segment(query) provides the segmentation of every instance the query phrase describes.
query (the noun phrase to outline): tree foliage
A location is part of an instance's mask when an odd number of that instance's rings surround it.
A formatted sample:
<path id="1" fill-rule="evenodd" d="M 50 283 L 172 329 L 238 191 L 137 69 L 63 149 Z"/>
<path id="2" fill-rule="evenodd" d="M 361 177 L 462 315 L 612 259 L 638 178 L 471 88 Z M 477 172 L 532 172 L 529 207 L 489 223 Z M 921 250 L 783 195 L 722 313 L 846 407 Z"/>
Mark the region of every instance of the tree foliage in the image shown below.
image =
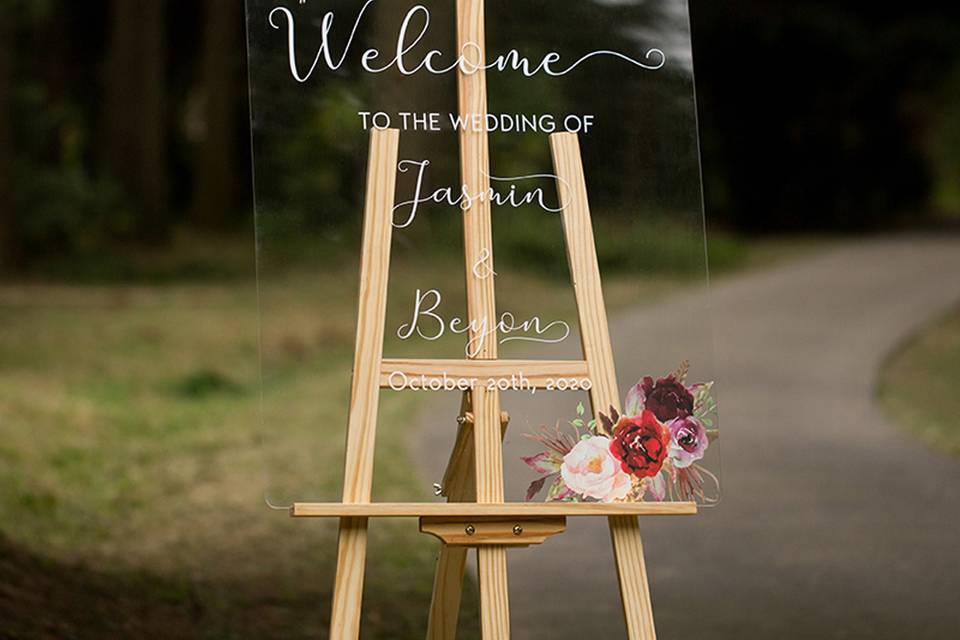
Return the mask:
<path id="1" fill-rule="evenodd" d="M 0 263 L 21 266 L 51 253 L 95 251 L 130 242 L 162 243 L 179 224 L 229 231 L 250 220 L 249 155 L 244 77 L 245 49 L 241 3 L 233 0 L 86 0 L 0 0 Z M 873 227 L 898 220 L 904 213 L 960 204 L 955 182 L 960 164 L 955 146 L 960 62 L 960 10 L 957 5 L 919 0 L 909 6 L 770 0 L 733 3 L 691 0 L 708 214 L 735 228 L 753 230 Z M 322 143 L 333 149 L 328 166 L 309 180 L 290 175 L 286 191 L 306 203 L 320 199 L 348 225 L 353 196 L 362 185 L 362 166 L 335 153 L 345 109 L 334 83 L 304 109 L 302 134 L 275 158 L 292 166 Z M 510 16 L 500 16 L 503 4 L 490 3 L 490 21 L 508 20 L 549 33 L 555 15 L 542 0 L 511 4 Z M 608 113 L 658 97 L 640 92 L 609 101 Z M 618 77 L 598 77 L 571 91 L 596 92 L 618 87 Z M 643 183 L 617 186 L 634 192 L 618 195 L 642 199 Z M 518 150 L 493 148 L 494 155 L 510 163 Z M 612 188 L 618 177 L 599 172 L 592 178 Z M 501 96 L 501 108 L 521 108 L 523 101 Z M 590 23 L 589 3 L 570 6 Z M 533 87 L 544 100 L 559 100 L 545 87 Z M 618 39 L 617 24 L 595 25 Z M 674 127 L 690 124 L 666 120 L 649 126 Z M 331 7 L 354 6 L 340 0 L 326 0 Z M 507 30 L 489 29 L 493 40 Z M 623 147 L 610 139 L 611 153 Z"/>

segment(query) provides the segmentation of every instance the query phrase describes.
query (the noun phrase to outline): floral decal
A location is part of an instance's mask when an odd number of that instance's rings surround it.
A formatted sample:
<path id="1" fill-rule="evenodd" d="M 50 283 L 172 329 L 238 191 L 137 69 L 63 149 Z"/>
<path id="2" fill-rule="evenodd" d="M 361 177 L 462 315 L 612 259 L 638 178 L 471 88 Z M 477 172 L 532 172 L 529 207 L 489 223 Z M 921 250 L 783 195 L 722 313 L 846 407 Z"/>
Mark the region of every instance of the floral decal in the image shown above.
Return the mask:
<path id="1" fill-rule="evenodd" d="M 661 470 L 666 459 L 670 440 L 670 431 L 658 420 L 652 411 L 644 410 L 638 417 L 621 417 L 613 429 L 614 437 L 610 447 L 613 454 L 620 463 L 623 471 L 640 478 L 656 476 Z"/>
<path id="2" fill-rule="evenodd" d="M 611 452 L 611 440 L 603 435 L 583 439 L 576 444 L 570 452 L 564 457 L 560 467 L 561 478 L 570 492 L 605 502 L 610 502 L 625 499 L 632 487 L 631 477 L 621 470 L 621 463 Z"/>
<path id="3" fill-rule="evenodd" d="M 569 423 L 570 429 L 541 427 L 538 433 L 527 436 L 544 446 L 544 451 L 522 459 L 540 476 L 528 488 L 526 499 L 531 501 L 547 487 L 546 501 L 595 501 L 604 502 L 680 500 L 714 504 L 718 499 L 719 485 L 717 477 L 700 464 L 717 432 L 713 428 L 717 406 L 711 394 L 713 383 L 686 384 L 689 366 L 685 361 L 678 371 L 656 379 L 648 375 L 630 389 L 624 403 L 625 412 L 622 416 L 612 407 L 597 420 L 584 421 L 585 408 L 582 403 L 577 406 L 577 417 Z"/>

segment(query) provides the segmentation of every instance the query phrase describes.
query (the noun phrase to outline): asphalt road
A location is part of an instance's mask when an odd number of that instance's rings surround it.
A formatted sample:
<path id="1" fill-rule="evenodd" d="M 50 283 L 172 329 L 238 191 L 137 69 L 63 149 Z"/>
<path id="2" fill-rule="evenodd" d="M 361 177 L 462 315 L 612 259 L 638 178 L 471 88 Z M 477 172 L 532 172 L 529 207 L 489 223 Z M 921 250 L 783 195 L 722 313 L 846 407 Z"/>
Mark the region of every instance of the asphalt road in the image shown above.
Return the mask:
<path id="1" fill-rule="evenodd" d="M 693 518 L 647 518 L 642 524 L 659 638 L 671 639 L 821 638 L 960 638 L 960 462 L 929 448 L 889 422 L 875 403 L 875 379 L 885 356 L 908 336 L 960 301 L 960 238 L 908 237 L 867 240 L 779 267 L 722 280 L 708 293 L 689 293 L 612 318 L 611 324 L 621 386 L 649 371 L 670 370 L 675 364 L 670 339 L 650 340 L 650 336 L 670 336 L 681 318 L 694 317 L 707 301 L 712 308 L 721 422 L 724 496 L 722 504 Z M 511 621 L 517 639 L 625 638 L 609 538 L 604 519 L 571 519 L 568 531 L 539 547 L 510 552 Z M 505 450 L 508 495 L 517 496 L 531 476 L 514 462 L 525 445 L 512 425 L 533 423 L 551 396 L 512 394 L 503 401 L 513 420 Z M 445 457 L 436 453 L 450 439 L 451 423 L 435 416 L 455 415 L 457 400 L 448 396 L 429 409 L 422 431 L 421 461 L 428 478 L 440 478 Z"/>

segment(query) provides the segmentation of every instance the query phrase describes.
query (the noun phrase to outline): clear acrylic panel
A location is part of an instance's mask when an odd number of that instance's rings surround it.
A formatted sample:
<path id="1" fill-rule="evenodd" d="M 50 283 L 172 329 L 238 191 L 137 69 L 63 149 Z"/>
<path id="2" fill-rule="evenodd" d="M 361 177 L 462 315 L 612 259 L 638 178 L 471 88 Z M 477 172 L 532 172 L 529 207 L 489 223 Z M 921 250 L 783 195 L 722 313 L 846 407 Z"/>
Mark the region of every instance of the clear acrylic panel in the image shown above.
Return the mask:
<path id="1" fill-rule="evenodd" d="M 511 415 L 503 449 L 507 501 L 540 500 L 597 501 L 694 499 L 709 505 L 719 499 L 719 448 L 709 312 L 700 293 L 707 276 L 690 33 L 686 1 L 601 0 L 561 3 L 549 0 L 487 0 L 486 7 L 488 117 L 475 122 L 458 113 L 457 69 L 470 70 L 475 49 L 457 50 L 454 0 L 247 0 L 262 348 L 265 491 L 271 504 L 340 500 L 358 302 L 360 250 L 370 129 L 390 126 L 401 130 L 384 355 L 389 358 L 466 358 L 471 348 L 461 329 L 466 323 L 463 220 L 475 200 L 485 195 L 492 201 L 492 253 L 498 315 L 501 359 L 582 359 L 549 135 L 572 130 L 579 138 L 624 414 L 592 424 L 589 399 L 580 380 L 557 382 L 576 391 L 530 391 L 519 381 L 506 381 L 501 406 Z M 460 393 L 407 390 L 382 390 L 377 428 L 373 499 L 377 501 L 430 501 L 442 477 L 457 430 Z M 457 130 L 475 124 L 489 131 L 491 194 L 463 193 Z"/>

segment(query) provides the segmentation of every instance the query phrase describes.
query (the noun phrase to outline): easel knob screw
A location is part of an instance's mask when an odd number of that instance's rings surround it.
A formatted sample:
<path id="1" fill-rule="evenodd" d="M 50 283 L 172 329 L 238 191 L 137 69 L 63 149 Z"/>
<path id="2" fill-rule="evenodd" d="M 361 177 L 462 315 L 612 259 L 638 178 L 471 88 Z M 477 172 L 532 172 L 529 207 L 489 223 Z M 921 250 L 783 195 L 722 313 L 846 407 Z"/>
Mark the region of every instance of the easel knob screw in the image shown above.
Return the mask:
<path id="1" fill-rule="evenodd" d="M 474 535 L 476 531 L 475 527 L 471 524 L 467 524 L 465 528 L 465 532 L 468 536 L 472 536 Z"/>
<path id="2" fill-rule="evenodd" d="M 513 531 L 514 535 L 518 536 L 522 535 L 523 531 L 523 527 L 518 524 L 514 526 Z"/>

